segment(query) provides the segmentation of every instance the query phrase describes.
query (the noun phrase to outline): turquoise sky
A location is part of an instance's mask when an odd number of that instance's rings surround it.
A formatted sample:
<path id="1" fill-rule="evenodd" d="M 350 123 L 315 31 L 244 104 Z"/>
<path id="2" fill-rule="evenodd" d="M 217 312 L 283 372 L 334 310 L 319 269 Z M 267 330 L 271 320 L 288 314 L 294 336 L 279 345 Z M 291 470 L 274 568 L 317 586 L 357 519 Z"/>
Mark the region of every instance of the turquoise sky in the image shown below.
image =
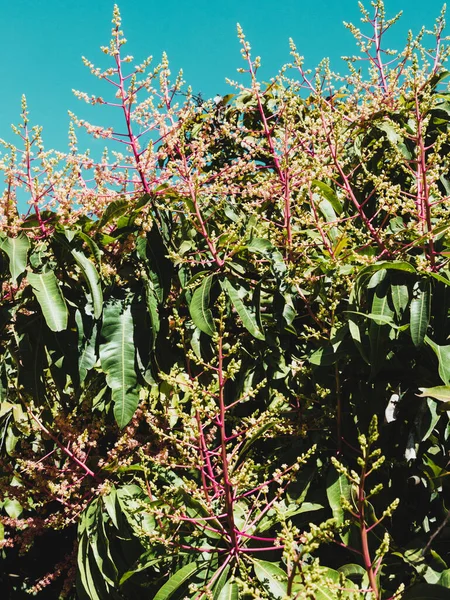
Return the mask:
<path id="1" fill-rule="evenodd" d="M 340 69 L 339 56 L 355 52 L 352 36 L 342 25 L 343 20 L 359 23 L 358 3 L 353 0 L 227 0 L 208 1 L 204 0 L 172 0 L 166 3 L 147 0 L 122 0 L 119 4 L 122 15 L 124 33 L 128 40 L 127 51 L 138 61 L 151 53 L 158 60 L 163 50 L 168 53 L 173 73 L 182 66 L 188 83 L 205 97 L 228 93 L 225 77 L 236 78 L 236 68 L 242 65 L 236 33 L 237 21 L 243 26 L 254 53 L 262 56 L 264 77 L 272 77 L 289 57 L 288 38 L 294 38 L 300 53 L 305 56 L 307 66 L 313 67 L 325 56 L 331 57 L 333 69 Z M 26 93 L 32 123 L 43 125 L 45 146 L 65 150 L 69 118 L 66 111 L 70 109 L 94 123 L 99 112 L 108 109 L 83 105 L 71 93 L 72 88 L 106 96 L 108 92 L 90 74 L 81 61 L 82 55 L 104 67 L 103 56 L 98 47 L 109 42 L 113 2 L 109 0 L 0 0 L 2 23 L 0 74 L 2 85 L 0 100 L 0 136 L 12 140 L 9 123 L 18 121 L 21 95 Z M 417 33 L 422 23 L 431 28 L 442 6 L 441 0 L 417 1 L 386 0 L 387 13 L 391 15 L 403 9 L 404 15 L 390 44 L 401 48 L 408 28 Z M 105 115 L 98 120 L 105 122 Z"/>

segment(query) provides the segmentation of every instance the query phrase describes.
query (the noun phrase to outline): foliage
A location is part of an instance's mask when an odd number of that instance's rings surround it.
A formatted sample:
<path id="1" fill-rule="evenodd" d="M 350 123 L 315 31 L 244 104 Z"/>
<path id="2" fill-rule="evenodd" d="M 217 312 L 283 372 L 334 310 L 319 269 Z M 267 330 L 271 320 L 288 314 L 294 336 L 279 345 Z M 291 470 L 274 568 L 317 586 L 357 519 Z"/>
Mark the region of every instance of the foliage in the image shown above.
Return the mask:
<path id="1" fill-rule="evenodd" d="M 194 599 L 299 598 L 331 599 L 444 598 L 450 585 L 448 470 L 450 378 L 449 158 L 450 114 L 443 13 L 432 30 L 433 50 L 426 50 L 423 30 L 400 53 L 384 50 L 383 38 L 393 24 L 377 0 L 371 15 L 361 6 L 366 31 L 349 24 L 362 56 L 349 57 L 346 78 L 331 73 L 326 60 L 311 74 L 291 42 L 292 62 L 268 83 L 258 81 L 259 58 L 254 59 L 241 29 L 244 83 L 232 82 L 236 93 L 207 102 L 185 90 L 181 74 L 171 83 L 167 58 L 147 74 L 149 59 L 127 74 L 119 12 L 115 7 L 111 45 L 101 48 L 114 64 L 103 71 L 84 59 L 93 74 L 113 85 L 116 97 L 111 101 L 77 92 L 87 103 L 114 106 L 124 114 L 125 132 L 94 126 L 73 116 L 73 123 L 112 143 L 99 162 L 79 151 L 74 126 L 70 130 L 70 153 L 46 152 L 39 128 L 30 128 L 25 100 L 17 132 L 23 143 L 21 150 L 8 143 L 0 165 L 7 181 L 1 203 L 1 464 L 2 584 L 10 598 L 39 596 L 99 600 L 114 598 Z M 16 201 L 27 195 L 30 211 L 20 217 Z M 370 68 L 356 68 L 361 57 Z"/>

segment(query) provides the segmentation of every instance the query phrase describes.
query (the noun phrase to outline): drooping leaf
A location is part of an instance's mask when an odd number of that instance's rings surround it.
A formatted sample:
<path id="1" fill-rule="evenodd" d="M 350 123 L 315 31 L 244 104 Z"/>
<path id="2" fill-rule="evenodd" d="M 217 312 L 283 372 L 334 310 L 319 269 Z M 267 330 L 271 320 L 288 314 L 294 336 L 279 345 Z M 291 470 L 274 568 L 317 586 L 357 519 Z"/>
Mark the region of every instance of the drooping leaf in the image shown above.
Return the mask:
<path id="1" fill-rule="evenodd" d="M 425 280 L 421 280 L 414 285 L 413 290 L 413 296 L 410 305 L 410 331 L 412 340 L 415 346 L 419 346 L 423 343 L 427 331 L 430 318 L 430 286 L 429 282 Z"/>
<path id="2" fill-rule="evenodd" d="M 153 282 L 149 278 L 145 277 L 144 280 L 144 285 L 147 308 L 150 319 L 152 330 L 152 349 L 155 349 L 157 336 L 160 330 L 160 320 L 158 306 L 158 299 L 155 291 L 153 286 Z"/>
<path id="3" fill-rule="evenodd" d="M 44 273 L 38 274 L 28 272 L 27 278 L 33 289 L 33 291 L 41 307 L 43 315 L 48 326 L 51 330 L 56 332 L 65 330 L 67 328 L 68 316 L 68 311 L 66 303 L 58 283 L 58 280 L 53 271 L 48 271 Z"/>
<path id="4" fill-rule="evenodd" d="M 171 285 L 173 266 L 171 260 L 167 257 L 168 251 L 165 245 L 160 232 L 155 225 L 148 234 L 146 238 L 139 237 L 136 242 L 136 247 L 139 257 L 143 260 L 148 279 L 151 281 L 153 291 L 159 303 L 162 303 L 167 297 L 170 291 Z"/>
<path id="5" fill-rule="evenodd" d="M 270 597 L 275 599 L 284 598 L 287 593 L 287 574 L 275 563 L 263 560 L 253 559 L 254 567 L 256 576 L 270 595 Z"/>
<path id="6" fill-rule="evenodd" d="M 392 300 L 397 319 L 401 319 L 404 314 L 409 302 L 409 292 L 407 284 L 397 283 L 392 283 L 390 288 Z"/>
<path id="7" fill-rule="evenodd" d="M 374 320 L 370 322 L 369 331 L 370 353 L 371 375 L 373 378 L 382 367 L 386 359 L 386 345 L 389 338 L 389 327 L 382 324 L 377 324 Z M 380 314 L 378 321 L 380 322 L 382 317 Z"/>
<path id="8" fill-rule="evenodd" d="M 17 278 L 25 271 L 27 264 L 27 256 L 30 246 L 30 242 L 27 236 L 23 233 L 15 237 L 7 237 L 0 240 L 0 249 L 4 251 L 7 255 L 9 260 L 9 268 L 14 286 L 17 282 Z"/>
<path id="9" fill-rule="evenodd" d="M 94 308 L 94 318 L 99 319 L 102 313 L 103 307 L 103 294 L 98 273 L 93 263 L 81 252 L 77 250 L 72 250 L 72 254 L 80 268 L 88 284 Z"/>
<path id="10" fill-rule="evenodd" d="M 135 348 L 133 336 L 133 321 L 130 302 L 114 299 L 105 304 L 101 334 L 105 341 L 100 346 L 100 358 L 101 366 L 106 375 L 108 385 L 112 391 L 112 397 L 114 404 L 114 414 L 118 425 L 122 428 L 130 421 L 137 407 L 139 400 L 135 362 Z"/>
<path id="11" fill-rule="evenodd" d="M 366 349 L 363 343 L 362 327 L 361 326 L 353 315 L 350 315 L 348 323 L 349 327 L 349 331 L 352 338 L 354 342 L 364 361 L 368 364 L 371 364 L 367 355 Z"/>
<path id="12" fill-rule="evenodd" d="M 215 326 L 211 310 L 209 307 L 210 299 L 210 293 L 213 276 L 211 275 L 204 279 L 199 287 L 194 291 L 191 302 L 189 306 L 191 317 L 195 325 L 203 332 L 210 336 L 213 336 L 215 331 Z"/>
<path id="13" fill-rule="evenodd" d="M 166 600 L 172 597 L 179 588 L 189 580 L 191 576 L 201 568 L 197 563 L 189 563 L 181 568 L 173 575 L 169 579 L 158 591 L 152 600 Z"/>
<path id="14" fill-rule="evenodd" d="M 222 287 L 227 293 L 245 327 L 254 338 L 264 340 L 265 336 L 258 325 L 256 310 L 252 307 L 247 306 L 242 299 L 238 291 L 233 286 L 228 279 L 221 282 Z"/>
<path id="15" fill-rule="evenodd" d="M 97 361 L 98 328 L 99 329 L 98 323 L 87 317 L 86 318 L 93 322 L 91 328 L 89 325 L 85 326 L 81 313 L 78 309 L 75 313 L 75 319 L 78 329 L 78 366 L 80 381 L 80 383 L 83 383 L 88 373 L 94 366 Z"/>
<path id="16" fill-rule="evenodd" d="M 373 315 L 373 321 L 378 325 L 393 321 L 394 313 L 389 304 L 388 286 L 384 282 L 377 286 L 374 294 L 372 302 L 371 314 Z"/>

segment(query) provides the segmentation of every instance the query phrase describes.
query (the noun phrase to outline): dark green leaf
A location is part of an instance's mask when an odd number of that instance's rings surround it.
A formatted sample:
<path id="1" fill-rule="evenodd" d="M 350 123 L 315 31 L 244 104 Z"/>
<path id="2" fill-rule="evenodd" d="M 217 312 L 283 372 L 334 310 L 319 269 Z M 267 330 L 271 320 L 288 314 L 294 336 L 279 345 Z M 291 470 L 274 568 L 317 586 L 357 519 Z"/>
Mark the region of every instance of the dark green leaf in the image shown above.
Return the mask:
<path id="1" fill-rule="evenodd" d="M 94 318 L 99 319 L 102 313 L 103 307 L 103 294 L 98 273 L 92 262 L 81 252 L 76 250 L 72 250 L 72 254 L 80 268 L 88 284 L 94 308 Z"/>
<path id="2" fill-rule="evenodd" d="M 209 307 L 210 299 L 210 293 L 213 276 L 211 275 L 204 279 L 199 287 L 195 291 L 193 294 L 189 309 L 194 324 L 203 332 L 210 336 L 213 336 L 215 331 L 215 326 L 212 313 Z"/>
<path id="3" fill-rule="evenodd" d="M 402 595 L 402 600 L 449 600 L 449 593 L 445 588 L 441 586 L 436 584 L 431 584 L 425 583 L 414 586 L 405 592 L 403 596 Z"/>
<path id="4" fill-rule="evenodd" d="M 27 273 L 27 278 L 33 289 L 33 291 L 41 307 L 43 315 L 48 326 L 51 330 L 56 332 L 65 330 L 67 328 L 68 316 L 68 311 L 67 306 L 56 277 L 53 272 L 49 271 L 48 272 L 39 274 L 31 273 Z"/>
<path id="5" fill-rule="evenodd" d="M 430 286 L 429 281 L 421 280 L 414 285 L 412 299 L 410 305 L 410 330 L 412 340 L 415 346 L 420 346 L 423 342 L 427 331 L 430 318 Z"/>
<path id="6" fill-rule="evenodd" d="M 239 293 L 232 285 L 229 280 L 224 280 L 221 284 L 223 289 L 226 291 L 245 327 L 253 337 L 261 340 L 265 339 L 264 333 L 259 328 L 256 314 L 257 312 L 254 308 L 246 305 L 242 299 Z"/>

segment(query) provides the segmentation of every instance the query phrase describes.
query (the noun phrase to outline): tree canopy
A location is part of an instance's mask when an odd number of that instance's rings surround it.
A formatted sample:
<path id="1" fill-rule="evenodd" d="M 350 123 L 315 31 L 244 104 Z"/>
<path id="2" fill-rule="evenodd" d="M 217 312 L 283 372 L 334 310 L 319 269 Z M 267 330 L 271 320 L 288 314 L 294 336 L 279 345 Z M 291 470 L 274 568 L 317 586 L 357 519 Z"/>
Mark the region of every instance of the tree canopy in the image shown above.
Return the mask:
<path id="1" fill-rule="evenodd" d="M 72 116 L 69 153 L 45 150 L 40 128 L 31 126 L 24 99 L 17 147 L 5 142 L 0 164 L 6 183 L 0 203 L 0 269 L 2 280 L 0 355 L 0 507 L 1 583 L 9 597 L 75 598 L 91 600 L 140 598 L 213 600 L 262 598 L 369 599 L 446 598 L 450 584 L 448 450 L 450 427 L 450 235 L 450 107 L 444 13 L 431 31 L 409 36 L 401 52 L 386 50 L 383 37 L 399 18 L 387 19 L 382 0 L 375 1 L 368 12 L 362 5 L 362 29 L 350 24 L 360 55 L 348 57 L 345 77 L 331 72 L 326 60 L 309 73 L 292 41 L 290 62 L 267 83 L 258 78 L 259 63 L 241 29 L 242 78 L 227 96 L 206 102 L 186 88 L 181 74 L 172 80 L 166 56 L 153 68 L 149 59 L 133 68 L 125 54 L 119 9 L 115 6 L 111 44 L 102 48 L 112 66 L 103 69 L 84 59 L 93 74 L 111 84 L 111 100 L 75 92 L 90 105 L 111 105 L 123 114 L 123 131 L 97 126 Z M 99 160 L 78 149 L 76 126 L 105 141 L 107 147 Z M 30 208 L 25 216 L 17 209 L 25 197 Z"/>

